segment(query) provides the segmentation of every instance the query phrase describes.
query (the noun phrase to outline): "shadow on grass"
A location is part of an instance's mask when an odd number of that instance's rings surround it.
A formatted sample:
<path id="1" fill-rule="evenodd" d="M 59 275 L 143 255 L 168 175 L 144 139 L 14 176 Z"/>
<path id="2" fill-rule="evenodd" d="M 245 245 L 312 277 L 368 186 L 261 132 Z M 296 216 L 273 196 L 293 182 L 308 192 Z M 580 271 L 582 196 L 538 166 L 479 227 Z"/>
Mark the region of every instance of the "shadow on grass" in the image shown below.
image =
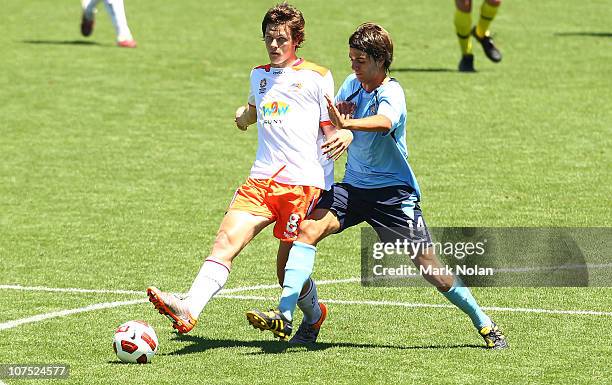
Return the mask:
<path id="1" fill-rule="evenodd" d="M 248 355 L 288 353 L 296 353 L 306 351 L 319 351 L 331 348 L 379 349 L 411 350 L 444 349 L 460 349 L 464 348 L 475 349 L 484 349 L 482 345 L 468 344 L 446 345 L 434 345 L 412 346 L 377 344 L 368 344 L 341 342 L 331 343 L 323 342 L 307 345 L 291 345 L 286 342 L 276 341 L 248 341 L 207 339 L 199 336 L 183 335 L 177 335 L 173 340 L 189 343 L 180 349 L 166 354 L 171 355 L 179 355 L 203 352 L 211 349 L 226 348 L 238 348 L 242 347 L 259 348 L 260 352 L 244 353 Z"/>
<path id="2" fill-rule="evenodd" d="M 108 359 L 107 364 L 114 365 L 131 365 L 130 363 L 126 363 L 121 361 L 118 359 L 114 360 L 109 360 Z"/>
<path id="3" fill-rule="evenodd" d="M 93 46 L 104 46 L 99 43 L 94 41 L 78 40 L 24 40 L 21 42 L 25 44 L 44 45 L 60 45 Z"/>
<path id="4" fill-rule="evenodd" d="M 443 68 L 419 68 L 407 67 L 405 68 L 391 68 L 390 71 L 391 73 L 396 72 L 414 72 L 429 73 L 450 72 L 457 72 L 457 70 L 455 69 Z"/>
<path id="5" fill-rule="evenodd" d="M 580 36 L 593 37 L 608 38 L 612 38 L 612 32 L 558 32 L 553 34 L 555 35 L 553 36 L 570 37 L 575 37 Z"/>

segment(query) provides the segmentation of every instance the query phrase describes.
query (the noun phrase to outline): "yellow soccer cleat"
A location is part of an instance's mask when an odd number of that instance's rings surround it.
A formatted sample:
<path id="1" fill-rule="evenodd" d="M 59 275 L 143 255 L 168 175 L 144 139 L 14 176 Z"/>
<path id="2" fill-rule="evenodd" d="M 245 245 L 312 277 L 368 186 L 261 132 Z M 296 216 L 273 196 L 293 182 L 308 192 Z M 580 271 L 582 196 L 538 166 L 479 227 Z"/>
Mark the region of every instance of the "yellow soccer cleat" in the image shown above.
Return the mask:
<path id="1" fill-rule="evenodd" d="M 253 327 L 262 330 L 270 330 L 279 340 L 287 341 L 292 332 L 292 322 L 286 319 L 279 310 L 272 309 L 267 312 L 263 312 L 256 309 L 246 313 L 247 320 Z"/>
<path id="2" fill-rule="evenodd" d="M 491 326 L 486 326 L 479 330 L 479 333 L 483 338 L 485 342 L 488 349 L 503 349 L 509 347 L 509 346 L 504 335 L 494 322 Z"/>

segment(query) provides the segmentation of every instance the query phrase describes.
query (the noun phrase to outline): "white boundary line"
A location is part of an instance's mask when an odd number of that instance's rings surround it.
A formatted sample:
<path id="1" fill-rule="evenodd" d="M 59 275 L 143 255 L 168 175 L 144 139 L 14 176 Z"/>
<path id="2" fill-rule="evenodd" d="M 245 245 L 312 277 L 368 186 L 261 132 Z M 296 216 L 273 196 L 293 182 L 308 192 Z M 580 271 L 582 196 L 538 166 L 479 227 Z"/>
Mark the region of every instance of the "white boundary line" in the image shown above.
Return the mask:
<path id="1" fill-rule="evenodd" d="M 389 301 L 356 300 L 319 299 L 324 303 L 347 305 L 387 306 L 413 308 L 448 308 L 453 309 L 457 307 L 450 304 L 438 304 L 416 303 Z M 519 312 L 532 313 L 553 314 L 576 315 L 608 316 L 612 317 L 612 312 L 607 312 L 587 310 L 562 310 L 552 309 L 530 308 L 491 307 L 480 307 L 484 310 L 507 312 Z M 258 296 L 232 295 L 220 295 L 221 298 L 245 300 L 273 301 L 278 299 L 277 298 Z"/>
<path id="2" fill-rule="evenodd" d="M 148 299 L 143 298 L 134 300 L 126 301 L 107 302 L 90 305 L 84 307 L 41 314 L 25 318 L 0 323 L 0 331 L 14 328 L 21 325 L 43 321 L 48 319 L 66 316 L 74 314 L 142 303 L 146 303 Z M 412 308 L 456 308 L 452 304 L 437 304 L 415 303 L 388 301 L 321 299 L 322 302 L 346 305 L 389 306 Z M 549 314 L 608 316 L 612 317 L 612 312 L 607 312 L 587 310 L 566 310 L 531 308 L 489 307 L 482 307 L 483 310 L 510 312 L 519 312 Z M 30 287 L 18 285 L 0 285 L 0 289 L 9 289 L 31 291 L 65 292 L 88 293 L 123 294 L 135 294 L 142 295 L 142 292 L 126 290 L 83 289 L 71 288 Z M 222 298 L 244 300 L 275 301 L 277 298 L 258 296 L 232 295 L 227 293 L 234 293 L 279 287 L 276 285 L 256 285 L 223 290 L 219 293 L 218 297 Z M 319 285 L 340 283 L 359 282 L 360 278 L 350 278 L 346 279 L 317 281 Z"/>
<path id="3" fill-rule="evenodd" d="M 100 303 L 78 308 L 46 313 L 11 321 L 5 322 L 0 324 L 0 331 L 14 328 L 21 325 L 38 322 L 48 319 L 66 316 L 68 315 L 86 312 L 135 304 L 148 302 L 148 299 L 137 299 L 139 300 L 123 301 Z"/>
<path id="4" fill-rule="evenodd" d="M 64 292 L 71 293 L 84 293 L 107 294 L 115 294 L 144 295 L 145 291 L 124 290 L 114 289 L 93 289 L 71 288 L 58 288 L 38 286 L 6 285 L 0 285 L 0 289 L 28 291 Z M 219 292 L 219 294 L 225 294 L 258 290 L 279 288 L 279 284 L 271 284 L 269 285 L 265 285 L 247 286 L 234 288 L 224 289 Z M 318 285 L 345 283 L 360 282 L 360 278 L 347 278 L 349 279 L 327 280 L 316 281 Z"/>
<path id="5" fill-rule="evenodd" d="M 25 291 L 37 291 L 58 292 L 81 293 L 111 294 L 124 294 L 143 295 L 144 291 L 121 290 L 99 289 L 92 289 L 70 288 L 57 288 L 37 286 L 6 285 L 0 285 L 0 289 L 18 290 Z"/>

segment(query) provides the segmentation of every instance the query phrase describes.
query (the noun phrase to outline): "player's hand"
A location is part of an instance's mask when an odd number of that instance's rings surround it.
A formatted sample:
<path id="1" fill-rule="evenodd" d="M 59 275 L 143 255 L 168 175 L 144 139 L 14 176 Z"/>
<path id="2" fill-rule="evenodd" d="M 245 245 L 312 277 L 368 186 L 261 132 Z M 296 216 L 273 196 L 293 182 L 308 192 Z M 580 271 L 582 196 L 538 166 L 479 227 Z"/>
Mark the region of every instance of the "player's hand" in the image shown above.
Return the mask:
<path id="1" fill-rule="evenodd" d="M 241 106 L 236 110 L 235 115 L 235 121 L 236 125 L 240 130 L 245 131 L 247 130 L 248 124 L 249 123 L 245 122 L 246 110 L 247 110 L 246 106 Z"/>
<path id="2" fill-rule="evenodd" d="M 338 129 L 322 146 L 323 152 L 327 157 L 329 159 L 333 159 L 335 162 L 346 151 L 353 139 L 353 135 L 352 131 L 345 129 Z"/>
<path id="3" fill-rule="evenodd" d="M 328 115 L 333 125 L 338 129 L 344 128 L 345 120 L 350 118 L 347 114 L 342 114 L 334 104 L 331 98 L 327 95 L 324 96 L 327 102 Z"/>

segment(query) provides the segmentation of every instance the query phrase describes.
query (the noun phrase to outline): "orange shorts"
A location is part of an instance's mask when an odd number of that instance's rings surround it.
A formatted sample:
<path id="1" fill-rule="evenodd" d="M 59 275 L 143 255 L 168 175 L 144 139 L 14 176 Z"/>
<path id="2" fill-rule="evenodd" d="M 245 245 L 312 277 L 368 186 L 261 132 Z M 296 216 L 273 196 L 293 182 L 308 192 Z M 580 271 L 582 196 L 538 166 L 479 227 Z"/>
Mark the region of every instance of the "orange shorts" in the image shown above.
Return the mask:
<path id="1" fill-rule="evenodd" d="M 321 189 L 316 187 L 306 186 L 290 185 L 276 182 L 272 180 L 248 178 L 246 182 L 237 189 L 227 211 L 238 210 L 248 212 L 254 215 L 265 217 L 276 221 L 273 233 L 275 237 L 283 241 L 290 242 L 296 240 L 299 222 L 308 215 L 317 202 Z"/>

